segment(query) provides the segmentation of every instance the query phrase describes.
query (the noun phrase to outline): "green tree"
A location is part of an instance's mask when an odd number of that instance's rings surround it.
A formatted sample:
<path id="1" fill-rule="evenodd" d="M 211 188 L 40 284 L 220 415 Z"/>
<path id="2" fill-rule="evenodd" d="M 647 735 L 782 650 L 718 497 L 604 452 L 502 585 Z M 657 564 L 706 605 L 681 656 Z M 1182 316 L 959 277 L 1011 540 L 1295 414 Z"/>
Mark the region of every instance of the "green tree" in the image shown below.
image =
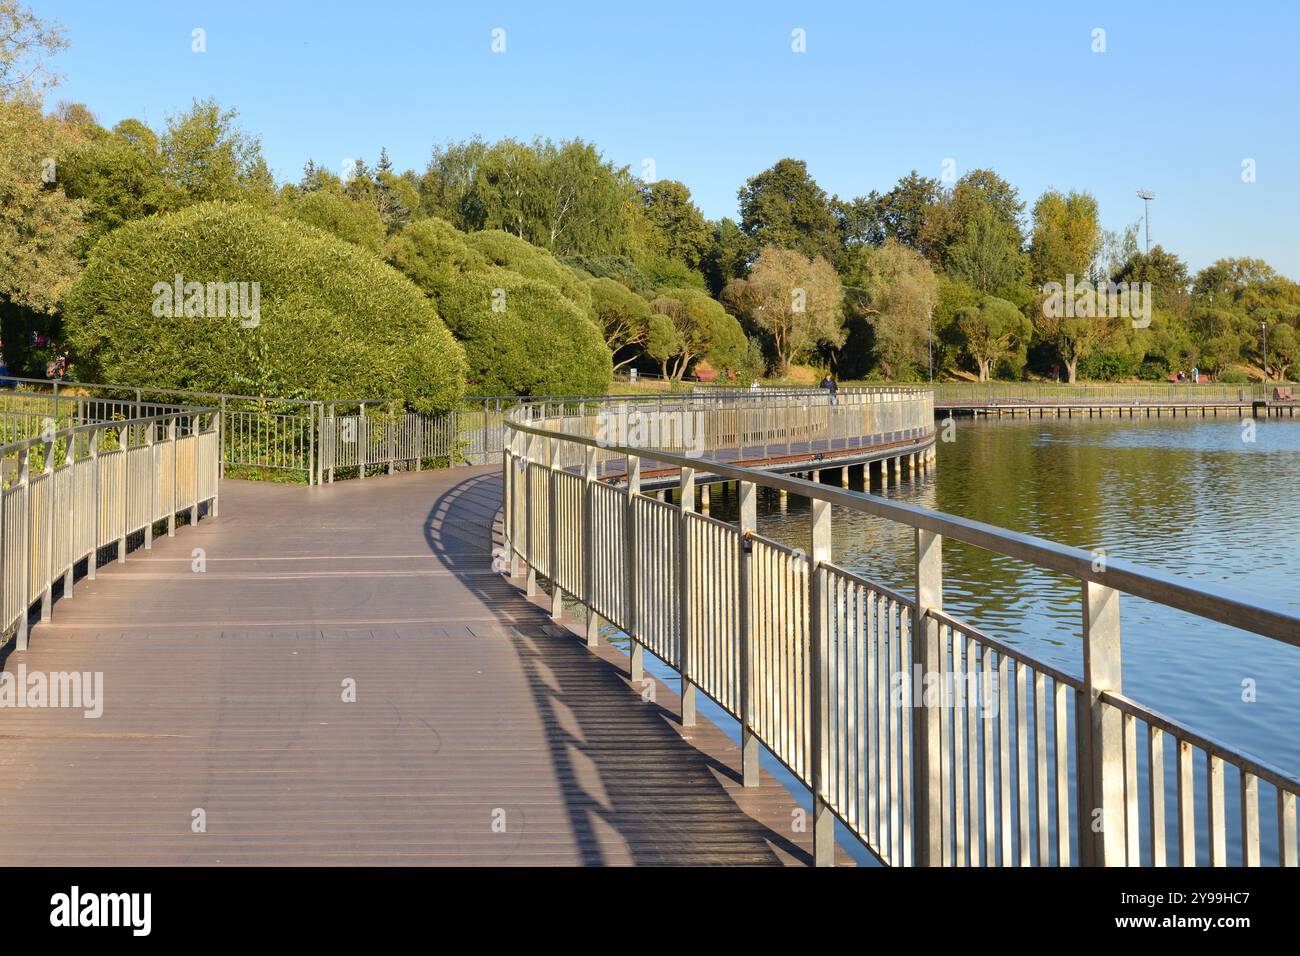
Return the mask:
<path id="1" fill-rule="evenodd" d="M 966 307 L 958 313 L 956 321 L 963 338 L 965 350 L 977 366 L 981 383 L 989 380 L 991 368 L 1002 358 L 1017 350 L 1024 351 L 1032 331 L 1032 326 L 1025 314 L 1011 302 L 992 296 L 983 296 L 976 305 Z"/>
<path id="2" fill-rule="evenodd" d="M 592 310 L 597 326 L 602 329 L 605 342 L 614 358 L 614 370 L 633 362 L 645 348 L 648 336 L 651 311 L 647 301 L 620 283 L 610 278 L 596 278 L 589 281 Z"/>
<path id="3" fill-rule="evenodd" d="M 798 250 L 808 257 L 834 258 L 839 246 L 837 223 L 827 195 L 809 175 L 805 161 L 786 158 L 750 179 L 739 191 L 740 228 L 759 247 L 767 245 Z"/>
<path id="4" fill-rule="evenodd" d="M 194 101 L 190 111 L 169 116 L 159 143 L 165 187 L 172 195 L 167 204 L 170 209 L 214 200 L 245 201 L 269 205 L 273 198 L 273 184 L 260 153 L 260 139 L 237 128 L 237 110 L 223 110 L 214 100 Z"/>
<path id="5" fill-rule="evenodd" d="M 30 101 L 36 99 L 45 88 L 57 83 L 58 77 L 49 70 L 47 59 L 66 47 L 67 43 L 61 23 L 39 18 L 26 6 L 13 0 L 0 0 L 0 98 L 18 98 Z"/>
<path id="6" fill-rule="evenodd" d="M 810 259 L 795 250 L 769 246 L 764 247 L 748 278 L 733 280 L 724 291 L 723 300 L 743 316 L 771 342 L 781 376 L 789 375 L 790 363 L 819 344 L 837 349 L 845 342 L 843 295 L 840 279 L 829 262 L 820 257 Z"/>
<path id="7" fill-rule="evenodd" d="M 950 272 L 953 277 L 982 292 L 990 294 L 1001 291 L 1021 282 L 1024 276 L 1025 264 L 1019 249 L 1019 234 L 1017 230 L 1000 219 L 991 207 L 981 206 L 967 224 L 965 232 L 954 244 L 948 255 Z"/>
<path id="8" fill-rule="evenodd" d="M 0 100 L 0 237 L 0 299 L 38 314 L 52 314 L 80 268 L 77 257 L 86 203 L 68 196 L 59 180 L 59 159 L 74 146 L 68 131 L 56 120 L 43 116 L 37 103 L 24 99 Z"/>
<path id="9" fill-rule="evenodd" d="M 361 247 L 377 255 L 382 253 L 386 232 L 385 225 L 378 212 L 373 206 L 362 204 L 341 193 L 324 189 L 318 189 L 295 195 L 282 205 L 283 213 Z"/>
<path id="10" fill-rule="evenodd" d="M 875 349 L 886 378 L 903 378 L 927 363 L 931 316 L 937 300 L 938 282 L 926 259 L 919 253 L 896 240 L 889 239 L 879 248 L 864 248 L 857 251 L 851 276 L 854 286 L 861 289 L 865 296 L 865 305 L 873 331 Z"/>
<path id="11" fill-rule="evenodd" d="M 651 303 L 652 311 L 669 319 L 676 333 L 677 350 L 668 356 L 661 356 L 659 347 L 650 353 L 661 360 L 666 376 L 681 382 L 692 363 L 699 358 L 706 359 L 715 369 L 735 369 L 743 359 L 747 343 L 739 324 L 719 303 L 700 290 L 686 288 L 663 290 Z M 656 335 L 663 339 L 673 338 L 663 335 L 661 326 Z"/>
<path id="12" fill-rule="evenodd" d="M 1029 253 L 1032 281 L 1039 285 L 1051 282 L 1064 283 L 1071 274 L 1078 283 L 1089 277 L 1101 240 L 1097 203 L 1090 194 L 1072 191 L 1066 194 L 1050 189 L 1038 199 L 1033 210 L 1033 227 Z"/>
<path id="13" fill-rule="evenodd" d="M 713 231 L 706 219 L 692 200 L 690 191 L 684 184 L 670 179 L 641 186 L 640 193 L 648 222 L 654 234 L 656 251 L 661 255 L 681 262 L 693 270 L 700 270 L 712 245 Z"/>

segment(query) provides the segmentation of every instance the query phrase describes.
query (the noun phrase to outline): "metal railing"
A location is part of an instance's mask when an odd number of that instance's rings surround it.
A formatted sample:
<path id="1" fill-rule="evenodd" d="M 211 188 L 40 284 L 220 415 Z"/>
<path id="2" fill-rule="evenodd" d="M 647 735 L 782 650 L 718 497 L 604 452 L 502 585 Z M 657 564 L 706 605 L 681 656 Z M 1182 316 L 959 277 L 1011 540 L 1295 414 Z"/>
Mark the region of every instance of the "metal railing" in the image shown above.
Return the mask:
<path id="1" fill-rule="evenodd" d="M 1274 385 L 1255 384 L 1127 383 L 1078 383 L 1074 384 L 1043 382 L 946 382 L 933 385 L 936 405 L 1007 403 L 1024 404 L 1124 404 L 1142 403 L 1185 404 L 1247 403 L 1266 400 L 1271 394 Z"/>
<path id="2" fill-rule="evenodd" d="M 760 743 L 813 793 L 815 862 L 832 863 L 837 819 L 882 862 L 898 865 L 1115 865 L 1170 862 L 1165 840 L 1172 825 L 1180 864 L 1227 863 L 1228 811 L 1234 811 L 1240 863 L 1297 863 L 1296 777 L 1124 697 L 1120 639 L 1121 592 L 1300 647 L 1300 617 L 1217 588 L 1055 543 L 921 507 L 667 449 L 607 442 L 595 436 L 597 407 L 580 414 L 537 405 L 507 415 L 504 458 L 506 554 L 531 595 L 540 576 L 550 581 L 552 615 L 560 616 L 566 595 L 585 609 L 587 642 L 596 643 L 602 618 L 630 638 L 632 679 L 642 681 L 646 648 L 682 675 L 682 724 L 694 724 L 698 691 L 741 724 L 743 783 L 758 785 Z M 1079 581 L 1083 678 L 1071 676 L 943 612 L 943 542 L 945 537 Z M 910 527 L 916 544 L 912 593 L 906 594 L 835 564 L 831 536 L 833 507 Z M 759 487 L 806 497 L 812 506 L 806 549 L 793 549 L 757 533 L 756 502 Z M 739 520 L 728 524 L 695 512 L 695 481 L 701 473 L 738 484 Z M 679 504 L 671 505 L 640 493 L 643 466 L 650 464 L 678 470 Z M 1168 748 L 1174 749 L 1176 796 L 1172 813 L 1166 810 Z M 1238 800 L 1225 800 L 1225 771 L 1236 778 Z M 1145 747 L 1139 751 L 1137 725 L 1145 725 Z"/>
<path id="3" fill-rule="evenodd" d="M 50 617 L 56 584 L 67 597 L 73 593 L 77 563 L 86 560 L 86 578 L 94 579 L 102 560 L 101 549 L 115 547 L 117 560 L 126 560 L 128 537 L 143 531 L 143 547 L 151 549 L 154 525 L 165 521 L 168 535 L 174 534 L 177 514 L 188 513 L 191 524 L 198 520 L 201 506 L 207 502 L 214 516 L 218 509 L 219 439 L 217 417 L 207 408 L 158 412 L 144 409 L 145 413 L 119 420 L 91 421 L 58 429 L 43 427 L 40 434 L 2 445 L 0 456 L 0 635 L 16 630 L 16 648 L 26 649 L 30 608 L 39 601 L 42 621 Z"/>

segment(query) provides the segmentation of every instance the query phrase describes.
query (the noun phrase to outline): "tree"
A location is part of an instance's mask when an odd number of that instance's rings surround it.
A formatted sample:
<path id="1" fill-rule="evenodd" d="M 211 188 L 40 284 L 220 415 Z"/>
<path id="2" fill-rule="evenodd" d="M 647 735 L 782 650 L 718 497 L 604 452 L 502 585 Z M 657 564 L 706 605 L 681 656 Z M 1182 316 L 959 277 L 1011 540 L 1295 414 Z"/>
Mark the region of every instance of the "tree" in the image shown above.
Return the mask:
<path id="1" fill-rule="evenodd" d="M 1032 330 L 1031 324 L 1023 312 L 1012 303 L 993 296 L 983 296 L 976 305 L 964 308 L 957 314 L 957 324 L 963 337 L 966 353 L 977 363 L 980 382 L 989 381 L 991 367 L 1001 358 L 1016 348 L 1024 350 Z"/>
<path id="2" fill-rule="evenodd" d="M 61 178 L 68 195 L 86 200 L 86 234 L 79 252 L 84 259 L 99 238 L 124 224 L 168 209 L 172 198 L 163 177 L 163 166 L 158 137 L 150 128 L 138 120 L 128 119 L 118 123 L 109 134 L 86 138 L 72 147 L 62 165 Z"/>
<path id="3" fill-rule="evenodd" d="M 195 101 L 188 112 L 169 116 L 159 142 L 162 164 L 162 174 L 166 187 L 172 194 L 167 207 L 178 208 L 192 204 L 217 200 L 230 201 L 248 201 L 269 205 L 273 197 L 273 182 L 261 156 L 259 139 L 240 130 L 236 124 L 237 110 L 222 110 L 215 100 Z"/>
<path id="4" fill-rule="evenodd" d="M 214 202 L 130 223 L 103 238 L 67 296 L 65 322 L 78 376 L 117 384 L 279 396 L 402 397 L 421 410 L 449 409 L 464 391 L 465 356 L 434 308 L 414 284 L 368 252 L 302 224 L 285 220 L 251 205 Z"/>
<path id="5" fill-rule="evenodd" d="M 809 257 L 821 256 L 832 259 L 838 248 L 837 223 L 826 194 L 809 175 L 804 161 L 786 158 L 779 161 L 769 169 L 751 178 L 739 192 L 742 231 L 753 240 L 756 246 L 774 245 L 781 248 L 796 249 Z"/>
<path id="6" fill-rule="evenodd" d="M 831 264 L 821 257 L 810 259 L 798 252 L 769 245 L 763 249 L 748 278 L 733 280 L 724 291 L 723 299 L 771 341 L 781 375 L 787 375 L 794 359 L 820 343 L 836 348 L 844 344 L 843 292 L 839 278 Z"/>
<path id="7" fill-rule="evenodd" d="M 56 21 L 46 21 L 39 18 L 26 6 L 13 0 L 0 0 L 0 98 L 20 98 L 30 101 L 38 98 L 43 89 L 57 83 L 58 77 L 49 71 L 46 60 L 68 45 L 61 25 Z"/>
<path id="8" fill-rule="evenodd" d="M 691 198 L 690 190 L 682 183 L 671 180 L 663 180 L 643 186 L 639 190 L 649 224 L 655 236 L 656 251 L 663 256 L 682 262 L 692 270 L 700 270 L 712 244 L 713 236 L 711 227 Z"/>
<path id="9" fill-rule="evenodd" d="M 1279 324 L 1268 329 L 1268 367 L 1266 374 L 1279 380 L 1286 380 L 1287 369 L 1300 359 L 1300 338 L 1293 327 L 1287 324 Z"/>
<path id="10" fill-rule="evenodd" d="M 1022 281 L 1024 274 L 1024 261 L 1019 249 L 1019 232 L 999 219 L 991 207 L 981 206 L 967 225 L 964 235 L 956 241 L 949 254 L 950 272 L 953 277 L 984 293 L 996 293 Z"/>
<path id="11" fill-rule="evenodd" d="M 588 283 L 592 304 L 592 311 L 597 324 L 603 331 L 605 342 L 615 360 L 614 370 L 633 362 L 645 347 L 649 333 L 650 307 L 646 300 L 611 278 L 595 278 Z"/>
<path id="12" fill-rule="evenodd" d="M 0 299 L 10 302 L 14 307 L 46 315 L 54 313 L 64 292 L 79 270 L 77 256 L 86 202 L 68 196 L 59 180 L 59 160 L 74 144 L 68 132 L 58 121 L 45 117 L 35 103 L 23 99 L 0 100 L 0 237 Z"/>
<path id="13" fill-rule="evenodd" d="M 926 256 L 936 264 L 939 260 L 938 252 L 927 238 L 930 230 L 927 225 L 938 207 L 943 194 L 942 186 L 938 180 L 922 176 L 914 169 L 908 176 L 901 178 L 895 187 L 883 195 L 874 191 L 866 198 L 864 214 L 870 224 L 866 234 L 873 237 L 872 245 L 879 245 L 891 239 Z"/>
<path id="14" fill-rule="evenodd" d="M 660 359 L 666 376 L 678 381 L 682 380 L 692 362 L 703 357 L 716 369 L 734 369 L 743 359 L 747 343 L 738 322 L 715 300 L 702 291 L 687 288 L 663 290 L 650 304 L 653 312 L 670 319 L 676 336 L 667 335 L 661 323 L 655 331 L 656 343 L 652 356 Z M 677 350 L 663 356 L 662 344 L 676 338 Z"/>
<path id="15" fill-rule="evenodd" d="M 744 277 L 752 252 L 752 241 L 731 218 L 724 218 L 712 223 L 712 239 L 702 267 L 709 290 L 715 296 L 720 295 L 727 283 L 733 279 Z"/>
<path id="16" fill-rule="evenodd" d="M 865 248 L 858 251 L 850 277 L 866 296 L 866 306 L 873 329 L 875 348 L 886 378 L 904 377 L 915 367 L 927 364 L 930 321 L 937 298 L 937 280 L 927 261 L 921 254 L 890 238 L 880 248 Z"/>
<path id="17" fill-rule="evenodd" d="M 1033 228 L 1029 253 L 1032 281 L 1039 285 L 1051 282 L 1063 283 L 1071 274 L 1078 283 L 1090 276 L 1092 265 L 1099 249 L 1101 237 L 1096 200 L 1090 194 L 1071 191 L 1068 195 L 1050 189 L 1040 197 L 1033 208 Z"/>

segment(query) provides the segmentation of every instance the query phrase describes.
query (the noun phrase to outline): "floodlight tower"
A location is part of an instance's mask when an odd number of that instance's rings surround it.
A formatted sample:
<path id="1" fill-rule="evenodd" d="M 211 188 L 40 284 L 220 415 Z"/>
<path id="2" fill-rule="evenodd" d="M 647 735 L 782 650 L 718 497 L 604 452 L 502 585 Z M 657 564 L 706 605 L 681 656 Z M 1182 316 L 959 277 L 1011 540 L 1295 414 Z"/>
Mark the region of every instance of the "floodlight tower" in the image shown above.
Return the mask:
<path id="1" fill-rule="evenodd" d="M 1139 188 L 1136 195 L 1144 201 L 1145 236 L 1146 252 L 1149 256 L 1150 248 L 1149 219 L 1149 202 L 1155 198 L 1153 193 L 1148 190 Z"/>

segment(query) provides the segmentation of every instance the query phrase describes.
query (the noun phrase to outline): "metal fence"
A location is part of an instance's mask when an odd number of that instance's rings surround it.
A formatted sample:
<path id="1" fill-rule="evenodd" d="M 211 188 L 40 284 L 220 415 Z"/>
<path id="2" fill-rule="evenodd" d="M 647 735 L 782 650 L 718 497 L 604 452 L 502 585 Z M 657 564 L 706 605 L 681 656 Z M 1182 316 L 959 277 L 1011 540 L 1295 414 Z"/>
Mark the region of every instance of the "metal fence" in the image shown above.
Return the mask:
<path id="1" fill-rule="evenodd" d="M 560 615 L 566 594 L 585 608 L 588 642 L 595 643 L 601 618 L 630 636 L 632 680 L 641 681 L 646 648 L 682 675 L 682 723 L 694 723 L 697 692 L 703 692 L 741 724 L 744 785 L 758 785 L 760 744 L 813 793 L 815 859 L 832 863 L 837 819 L 883 862 L 895 865 L 1297 864 L 1296 801 L 1300 779 L 1123 696 L 1120 594 L 1135 596 L 1295 646 L 1300 644 L 1300 618 L 1276 607 L 1115 559 L 1098 566 L 1092 553 L 920 507 L 675 451 L 605 442 L 594 436 L 596 407 L 578 415 L 534 405 L 508 414 L 504 462 L 507 553 L 531 594 L 539 577 L 550 578 L 552 614 Z M 1079 581 L 1083 678 L 1073 677 L 943 611 L 943 539 L 948 538 Z M 913 529 L 916 570 L 910 595 L 836 565 L 832 547 L 832 508 L 874 516 Z M 761 487 L 811 499 L 807 548 L 792 549 L 757 533 L 756 496 Z M 695 512 L 695 479 L 704 472 L 738 484 L 739 521 L 726 524 Z M 679 471 L 680 502 L 673 506 L 639 493 L 643 464 L 650 460 Z"/>
<path id="2" fill-rule="evenodd" d="M 1041 382 L 946 382 L 933 385 L 936 405 L 1008 403 L 1031 404 L 1123 404 L 1146 403 L 1179 404 L 1245 403 L 1268 400 L 1275 386 L 1257 383 L 1238 385 L 1214 383 L 1199 384 L 1183 383 L 1081 383 L 1074 384 Z"/>
<path id="3" fill-rule="evenodd" d="M 174 534 L 177 514 L 187 513 L 192 524 L 198 520 L 201 505 L 208 502 L 213 515 L 218 509 L 218 421 L 207 409 L 185 409 L 41 430 L 40 434 L 2 445 L 0 458 L 0 634 L 16 630 L 18 649 L 26 649 L 30 608 L 39 601 L 42 620 L 49 618 L 56 584 L 69 596 L 74 588 L 77 563 L 86 560 L 86 576 L 92 580 L 103 557 L 101 549 L 115 547 L 117 560 L 126 560 L 128 537 L 142 531 L 144 548 L 151 548 L 154 525 L 166 521 L 167 534 Z"/>

